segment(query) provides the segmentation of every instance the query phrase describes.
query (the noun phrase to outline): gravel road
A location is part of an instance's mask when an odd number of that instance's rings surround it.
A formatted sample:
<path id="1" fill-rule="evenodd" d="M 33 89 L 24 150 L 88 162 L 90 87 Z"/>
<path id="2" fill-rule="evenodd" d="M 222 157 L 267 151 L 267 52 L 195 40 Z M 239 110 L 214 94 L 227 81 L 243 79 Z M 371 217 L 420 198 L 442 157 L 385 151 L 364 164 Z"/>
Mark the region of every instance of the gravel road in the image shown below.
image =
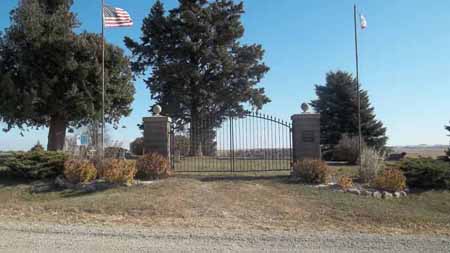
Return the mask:
<path id="1" fill-rule="evenodd" d="M 450 238 L 443 237 L 399 235 L 391 236 L 370 234 L 350 233 L 343 234 L 334 232 L 280 232 L 260 231 L 254 232 L 193 229 L 186 230 L 178 229 L 155 229 L 131 227 L 105 227 L 76 225 L 34 224 L 29 224 L 0 220 L 0 252 L 138 252 L 275 252 L 403 252 L 450 252 Z"/>

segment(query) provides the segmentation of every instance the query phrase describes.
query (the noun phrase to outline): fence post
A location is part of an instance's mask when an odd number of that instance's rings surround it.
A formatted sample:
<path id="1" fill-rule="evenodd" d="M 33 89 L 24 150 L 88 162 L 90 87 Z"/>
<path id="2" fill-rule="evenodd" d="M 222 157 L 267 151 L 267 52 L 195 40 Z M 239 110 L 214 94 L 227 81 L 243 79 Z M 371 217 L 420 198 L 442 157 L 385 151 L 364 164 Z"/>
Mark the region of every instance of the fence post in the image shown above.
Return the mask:
<path id="1" fill-rule="evenodd" d="M 309 106 L 305 103 L 303 103 L 302 106 L 303 113 L 299 114 L 296 114 L 291 117 L 292 121 L 292 133 L 293 155 L 293 160 L 312 159 L 321 159 L 320 136 L 320 113 L 308 113 Z"/>
<path id="2" fill-rule="evenodd" d="M 144 132 L 144 154 L 151 153 L 158 153 L 169 159 L 171 158 L 170 149 L 171 142 L 170 141 L 170 136 L 171 118 L 166 116 L 161 116 L 160 114 L 162 109 L 159 105 L 153 106 L 153 111 L 154 115 L 150 117 L 143 118 Z"/>

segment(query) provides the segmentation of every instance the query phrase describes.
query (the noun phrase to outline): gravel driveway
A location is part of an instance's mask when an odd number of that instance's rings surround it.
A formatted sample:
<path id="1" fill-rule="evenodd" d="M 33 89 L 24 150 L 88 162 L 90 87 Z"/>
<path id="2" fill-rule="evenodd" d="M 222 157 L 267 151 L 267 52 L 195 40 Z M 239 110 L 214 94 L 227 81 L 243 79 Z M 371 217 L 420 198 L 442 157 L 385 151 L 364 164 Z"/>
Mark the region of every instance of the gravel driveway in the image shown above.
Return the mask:
<path id="1" fill-rule="evenodd" d="M 154 229 L 130 227 L 99 227 L 75 225 L 32 224 L 0 221 L 0 252 L 138 252 L 244 252 L 274 252 L 388 252 L 450 252 L 450 238 L 426 236 L 411 236 L 399 235 L 391 236 L 368 234 L 344 234 L 329 232 L 269 232 L 229 231 L 194 229 L 187 230 L 177 229 Z"/>

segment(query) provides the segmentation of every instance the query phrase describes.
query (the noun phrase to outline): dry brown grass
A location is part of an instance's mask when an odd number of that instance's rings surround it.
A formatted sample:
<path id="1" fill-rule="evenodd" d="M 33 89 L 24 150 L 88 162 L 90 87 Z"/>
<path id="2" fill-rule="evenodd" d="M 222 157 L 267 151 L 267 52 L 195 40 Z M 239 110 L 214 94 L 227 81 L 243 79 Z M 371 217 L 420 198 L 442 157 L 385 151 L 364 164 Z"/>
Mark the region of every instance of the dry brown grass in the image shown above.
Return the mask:
<path id="1" fill-rule="evenodd" d="M 386 201 L 317 189 L 310 186 L 289 183 L 288 177 L 216 177 L 207 178 L 179 177 L 162 180 L 149 185 L 141 185 L 130 187 L 124 187 L 88 194 L 67 191 L 38 194 L 30 194 L 28 184 L 12 184 L 0 183 L 0 217 L 29 220 L 38 220 L 63 223 L 118 224 L 133 224 L 147 226 L 196 227 L 230 229 L 263 229 L 300 230 L 307 229 L 322 230 L 329 229 L 345 231 L 360 231 L 402 233 L 429 233 L 450 234 L 450 192 L 427 192 L 413 195 L 407 198 Z"/>

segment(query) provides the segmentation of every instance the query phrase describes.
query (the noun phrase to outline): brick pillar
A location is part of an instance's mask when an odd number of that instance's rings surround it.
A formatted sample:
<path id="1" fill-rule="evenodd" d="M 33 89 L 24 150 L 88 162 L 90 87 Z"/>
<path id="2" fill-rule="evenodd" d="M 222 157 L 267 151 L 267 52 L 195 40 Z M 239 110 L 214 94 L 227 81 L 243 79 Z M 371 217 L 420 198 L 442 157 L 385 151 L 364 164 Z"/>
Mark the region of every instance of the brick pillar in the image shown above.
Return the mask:
<path id="1" fill-rule="evenodd" d="M 158 153 L 170 159 L 170 132 L 171 118 L 166 116 L 159 115 L 161 110 L 159 106 L 155 106 L 153 110 L 155 115 L 151 117 L 147 117 L 143 118 L 144 132 L 144 154 L 149 153 Z"/>
<path id="2" fill-rule="evenodd" d="M 303 104 L 301 108 L 305 111 L 301 114 L 296 114 L 291 117 L 292 121 L 293 155 L 294 161 L 298 160 L 307 159 L 321 159 L 320 136 L 320 114 L 316 113 L 307 113 L 308 108 L 307 104 Z"/>

